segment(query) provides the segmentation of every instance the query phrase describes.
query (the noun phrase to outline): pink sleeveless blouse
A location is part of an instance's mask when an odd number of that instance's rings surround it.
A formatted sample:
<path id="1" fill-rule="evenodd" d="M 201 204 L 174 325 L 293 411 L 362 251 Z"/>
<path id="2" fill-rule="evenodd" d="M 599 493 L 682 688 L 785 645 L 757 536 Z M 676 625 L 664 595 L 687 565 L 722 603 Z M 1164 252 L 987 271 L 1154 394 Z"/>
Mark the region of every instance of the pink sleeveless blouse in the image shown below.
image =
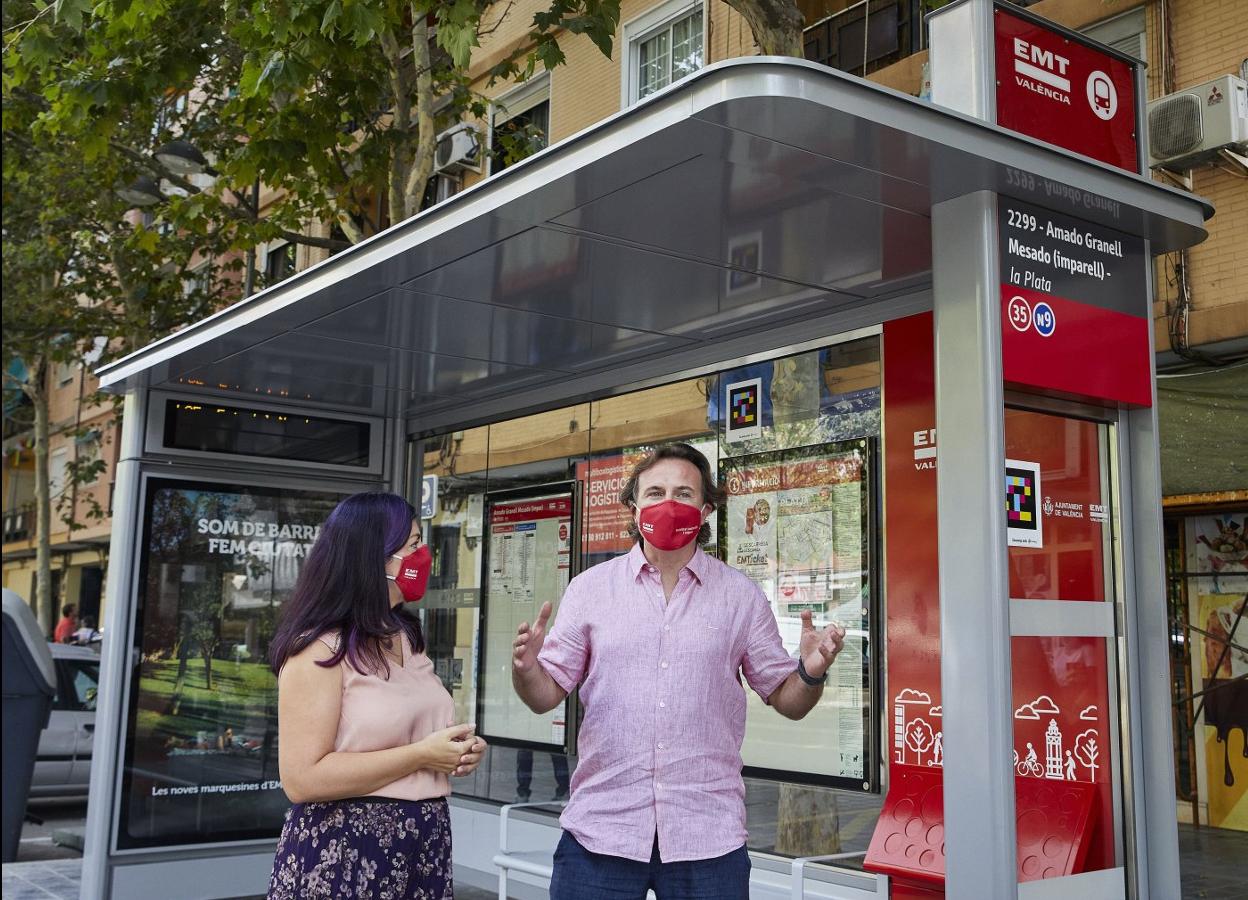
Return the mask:
<path id="1" fill-rule="evenodd" d="M 433 732 L 456 724 L 453 700 L 434 671 L 431 660 L 423 653 L 414 653 L 405 645 L 405 661 L 402 667 L 390 659 L 390 674 L 362 675 L 345 658 L 339 665 L 342 677 L 342 700 L 335 747 L 338 752 L 364 752 L 388 749 L 419 741 Z M 447 796 L 450 792 L 449 777 L 432 771 L 418 770 L 372 792 L 369 796 L 415 801 Z M 330 632 L 319 639 L 331 649 L 336 649 L 337 635 Z"/>

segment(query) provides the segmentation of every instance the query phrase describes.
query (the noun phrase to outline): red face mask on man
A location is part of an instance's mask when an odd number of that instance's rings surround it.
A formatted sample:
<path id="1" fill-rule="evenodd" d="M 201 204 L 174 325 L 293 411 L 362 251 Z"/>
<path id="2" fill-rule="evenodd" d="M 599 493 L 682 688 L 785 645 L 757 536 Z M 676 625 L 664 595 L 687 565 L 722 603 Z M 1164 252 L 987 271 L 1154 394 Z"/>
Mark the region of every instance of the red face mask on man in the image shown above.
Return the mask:
<path id="1" fill-rule="evenodd" d="M 399 572 L 395 575 L 386 575 L 386 578 L 394 582 L 399 589 L 405 602 L 418 602 L 425 595 L 430 574 L 432 556 L 428 545 L 423 543 L 411 553 L 403 557 L 392 553 L 392 558 L 399 560 Z"/>
<path id="2" fill-rule="evenodd" d="M 695 540 L 703 522 L 702 509 L 676 500 L 667 500 L 640 508 L 639 516 L 640 531 L 644 538 L 657 549 L 667 551 L 679 550 Z"/>

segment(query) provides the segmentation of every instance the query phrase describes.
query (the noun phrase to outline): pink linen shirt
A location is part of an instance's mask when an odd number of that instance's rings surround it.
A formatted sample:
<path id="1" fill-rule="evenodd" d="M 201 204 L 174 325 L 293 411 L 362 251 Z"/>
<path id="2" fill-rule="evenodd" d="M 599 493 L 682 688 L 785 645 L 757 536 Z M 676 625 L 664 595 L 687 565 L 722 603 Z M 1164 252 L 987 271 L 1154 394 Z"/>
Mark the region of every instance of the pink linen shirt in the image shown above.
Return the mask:
<path id="1" fill-rule="evenodd" d="M 593 567 L 571 581 L 538 658 L 541 665 L 566 692 L 579 687 L 586 714 L 579 733 L 579 758 L 571 783 L 571 799 L 561 819 L 562 826 L 591 852 L 649 862 L 657 833 L 661 860 L 671 862 L 714 858 L 736 850 L 747 841 L 741 749 L 745 731 L 746 699 L 739 672 L 764 701 L 798 666 L 784 649 L 771 607 L 762 591 L 746 576 L 698 549 L 681 573 L 670 600 L 665 603 L 661 577 L 638 546 L 625 555 Z"/>

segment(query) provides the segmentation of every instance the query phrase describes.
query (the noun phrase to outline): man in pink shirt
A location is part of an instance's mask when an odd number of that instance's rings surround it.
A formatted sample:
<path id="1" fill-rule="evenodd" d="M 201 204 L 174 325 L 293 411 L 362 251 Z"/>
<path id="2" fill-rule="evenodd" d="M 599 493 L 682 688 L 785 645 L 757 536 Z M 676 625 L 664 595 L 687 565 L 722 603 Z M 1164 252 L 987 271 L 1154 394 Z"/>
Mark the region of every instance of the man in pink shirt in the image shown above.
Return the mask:
<path id="1" fill-rule="evenodd" d="M 817 631 L 805 611 L 798 660 L 786 654 L 768 599 L 749 578 L 700 550 L 711 534 L 706 521 L 724 497 L 703 455 L 685 443 L 659 447 L 636 467 L 620 498 L 633 512 L 636 545 L 629 553 L 585 571 L 568 585 L 557 619 L 547 634 L 550 604 L 544 604 L 533 627 L 521 624 L 513 647 L 513 685 L 524 703 L 539 714 L 555 708 L 578 686 L 586 714 L 579 732 L 579 754 L 551 885 L 551 900 L 641 900 L 651 888 L 660 900 L 746 900 L 750 892 L 741 751 L 747 717 L 744 681 L 783 716 L 801 720 L 819 701 L 828 668 L 841 648 L 845 631 L 834 625 Z"/>

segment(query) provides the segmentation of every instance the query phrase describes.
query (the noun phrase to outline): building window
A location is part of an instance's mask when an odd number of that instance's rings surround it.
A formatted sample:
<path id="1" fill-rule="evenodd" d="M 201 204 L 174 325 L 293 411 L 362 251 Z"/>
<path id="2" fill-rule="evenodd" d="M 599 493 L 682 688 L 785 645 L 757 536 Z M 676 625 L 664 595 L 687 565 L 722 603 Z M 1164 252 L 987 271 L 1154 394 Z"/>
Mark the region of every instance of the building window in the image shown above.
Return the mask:
<path id="1" fill-rule="evenodd" d="M 1145 10 L 1141 7 L 1084 29 L 1083 33 L 1088 37 L 1107 45 L 1120 52 L 1141 60 L 1147 60 L 1146 28 Z"/>
<path id="2" fill-rule="evenodd" d="M 183 280 L 183 288 L 185 297 L 194 297 L 198 295 L 207 295 L 211 292 L 212 280 L 212 263 L 209 259 L 201 264 L 191 269 Z"/>
<path id="3" fill-rule="evenodd" d="M 463 188 L 460 179 L 455 175 L 436 171 L 427 181 L 420 208 L 423 210 L 442 202 L 458 193 Z"/>
<path id="4" fill-rule="evenodd" d="M 49 497 L 54 500 L 60 496 L 64 490 L 67 482 L 68 456 L 68 449 L 63 447 L 52 451 L 49 456 Z"/>
<path id="5" fill-rule="evenodd" d="M 628 44 L 625 105 L 635 102 L 700 69 L 704 64 L 704 11 L 701 3 L 691 5 L 686 2 L 663 4 L 624 28 Z"/>
<path id="6" fill-rule="evenodd" d="M 511 165 L 549 146 L 550 116 L 550 89 L 548 76 L 533 79 L 501 97 L 492 106 L 489 145 L 490 174 L 496 174 Z"/>
<path id="7" fill-rule="evenodd" d="M 92 486 L 99 483 L 103 467 L 97 464 L 100 457 L 102 434 L 98 428 L 92 428 L 76 439 L 76 453 L 74 467 L 76 471 L 76 475 L 84 486 Z"/>
<path id="8" fill-rule="evenodd" d="M 271 286 L 294 274 L 296 270 L 296 246 L 292 243 L 280 243 L 268 249 L 265 260 L 265 269 L 266 285 Z"/>
<path id="9" fill-rule="evenodd" d="M 865 0 L 812 20 L 822 8 L 806 11 L 808 25 L 803 32 L 804 55 L 806 59 L 836 69 L 863 76 L 892 64 L 921 49 L 923 37 L 918 5 L 910 0 Z"/>

